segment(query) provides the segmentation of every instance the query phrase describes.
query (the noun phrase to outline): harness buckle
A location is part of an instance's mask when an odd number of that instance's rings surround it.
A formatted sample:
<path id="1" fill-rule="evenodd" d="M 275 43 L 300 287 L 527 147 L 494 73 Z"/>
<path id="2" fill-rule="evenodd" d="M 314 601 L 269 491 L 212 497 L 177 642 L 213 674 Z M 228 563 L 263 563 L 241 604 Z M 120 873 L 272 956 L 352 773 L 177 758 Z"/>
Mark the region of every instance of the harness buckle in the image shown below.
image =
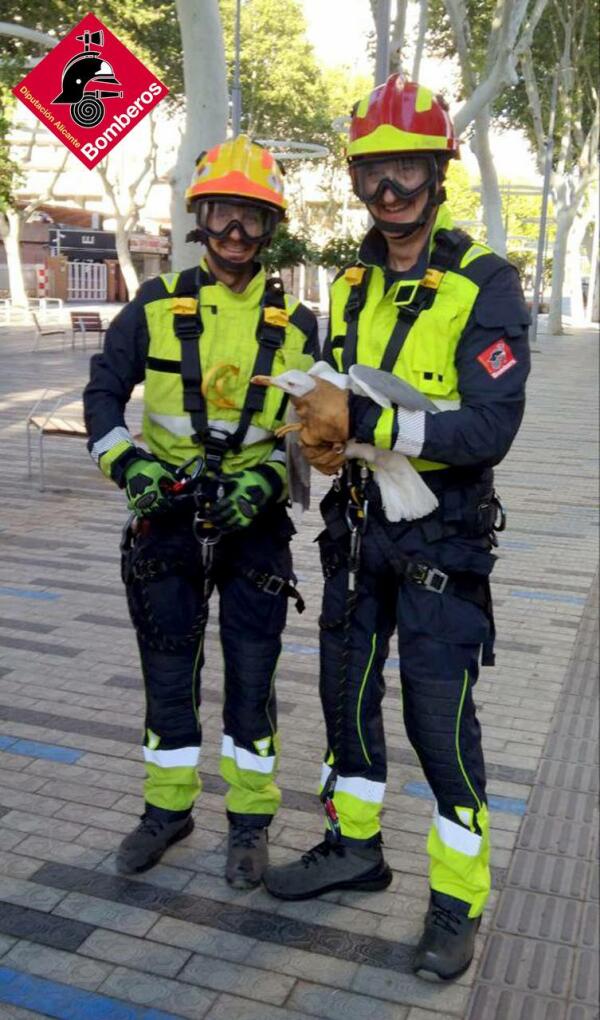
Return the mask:
<path id="1" fill-rule="evenodd" d="M 426 590 L 442 594 L 446 588 L 449 578 L 448 574 L 426 563 L 418 562 L 410 562 L 405 569 L 405 575 L 408 579 Z"/>
<path id="2" fill-rule="evenodd" d="M 209 473 L 219 473 L 223 459 L 229 447 L 229 433 L 221 430 L 210 427 L 202 438 L 203 443 L 205 450 L 205 457 L 206 471 Z"/>
<path id="3" fill-rule="evenodd" d="M 423 580 L 418 582 L 427 590 L 442 594 L 446 587 L 449 579 L 447 574 L 435 567 L 425 567 Z"/>
<path id="4" fill-rule="evenodd" d="M 262 588 L 263 592 L 275 596 L 279 595 L 286 583 L 285 579 L 276 575 L 270 575 L 266 580 Z"/>

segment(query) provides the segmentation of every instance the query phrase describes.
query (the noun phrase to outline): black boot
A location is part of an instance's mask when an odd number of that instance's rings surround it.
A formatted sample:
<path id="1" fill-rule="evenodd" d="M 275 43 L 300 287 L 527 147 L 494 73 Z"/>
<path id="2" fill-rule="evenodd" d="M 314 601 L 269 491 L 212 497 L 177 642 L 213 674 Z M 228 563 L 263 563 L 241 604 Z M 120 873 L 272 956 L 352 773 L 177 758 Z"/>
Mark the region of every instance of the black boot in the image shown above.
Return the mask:
<path id="1" fill-rule="evenodd" d="M 194 821 L 190 814 L 183 815 L 176 813 L 176 817 L 168 818 L 175 813 L 164 811 L 151 812 L 147 810 L 141 817 L 139 825 L 122 841 L 117 855 L 116 864 L 117 870 L 122 874 L 132 874 L 144 872 L 157 864 L 163 854 L 170 845 L 184 838 L 191 833 L 194 827 Z"/>
<path id="2" fill-rule="evenodd" d="M 469 903 L 432 890 L 429 908 L 425 918 L 424 932 L 417 946 L 413 964 L 413 971 L 417 976 L 430 981 L 449 981 L 457 978 L 467 970 L 473 958 L 476 934 L 480 925 L 481 917 L 468 918 Z"/>
<path id="3" fill-rule="evenodd" d="M 226 881 L 233 887 L 241 890 L 254 888 L 258 886 L 268 865 L 268 833 L 267 828 L 245 823 L 242 819 L 236 823 L 230 820 L 226 866 Z"/>
<path id="4" fill-rule="evenodd" d="M 367 841 L 347 840 L 337 841 L 328 834 L 325 840 L 293 863 L 277 867 L 269 867 L 264 876 L 265 887 L 273 896 L 288 900 L 303 900 L 337 889 L 355 889 L 365 891 L 375 891 L 385 889 L 392 881 L 392 872 L 383 857 L 380 834 Z"/>

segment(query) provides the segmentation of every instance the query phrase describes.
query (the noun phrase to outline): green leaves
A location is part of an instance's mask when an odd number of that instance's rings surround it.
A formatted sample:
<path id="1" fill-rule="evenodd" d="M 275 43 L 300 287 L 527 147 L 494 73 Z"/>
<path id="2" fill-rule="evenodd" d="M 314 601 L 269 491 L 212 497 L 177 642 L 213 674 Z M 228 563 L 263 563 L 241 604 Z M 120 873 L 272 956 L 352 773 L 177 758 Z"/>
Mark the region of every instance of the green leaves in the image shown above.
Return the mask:
<path id="1" fill-rule="evenodd" d="M 268 248 L 261 252 L 260 258 L 267 272 L 279 271 L 283 269 L 292 268 L 301 264 L 318 261 L 318 251 L 302 234 L 293 234 L 285 224 L 280 224 Z"/>
<path id="2" fill-rule="evenodd" d="M 241 10 L 240 74 L 242 93 L 242 129 L 255 138 L 300 140 L 331 145 L 334 139 L 326 85 L 312 48 L 306 37 L 306 24 L 301 4 L 296 0 L 244 0 Z M 226 57 L 231 79 L 233 79 L 235 0 L 221 0 L 220 7 L 224 33 Z"/>

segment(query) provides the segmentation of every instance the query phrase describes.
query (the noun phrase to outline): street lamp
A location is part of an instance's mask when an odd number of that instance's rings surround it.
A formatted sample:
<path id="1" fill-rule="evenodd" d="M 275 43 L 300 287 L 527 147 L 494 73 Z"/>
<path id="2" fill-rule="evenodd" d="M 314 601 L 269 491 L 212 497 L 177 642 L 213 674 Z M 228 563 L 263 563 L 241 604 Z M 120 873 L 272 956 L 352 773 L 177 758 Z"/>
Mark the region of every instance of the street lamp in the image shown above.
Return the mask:
<path id="1" fill-rule="evenodd" d="M 241 10 L 241 0 L 236 0 L 235 41 L 234 74 L 232 89 L 232 126 L 234 138 L 240 133 L 242 108 L 241 99 L 240 68 L 240 32 Z"/>

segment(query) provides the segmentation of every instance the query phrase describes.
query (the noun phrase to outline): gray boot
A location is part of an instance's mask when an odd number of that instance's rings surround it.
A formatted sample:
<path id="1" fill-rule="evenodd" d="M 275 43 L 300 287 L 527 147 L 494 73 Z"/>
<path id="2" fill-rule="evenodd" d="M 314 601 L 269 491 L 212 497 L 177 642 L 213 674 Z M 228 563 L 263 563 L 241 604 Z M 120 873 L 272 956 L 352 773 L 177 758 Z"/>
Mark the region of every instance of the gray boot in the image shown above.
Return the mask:
<path id="1" fill-rule="evenodd" d="M 191 833 L 194 827 L 193 818 L 189 815 L 168 821 L 167 811 L 163 814 L 167 817 L 161 818 L 147 812 L 141 816 L 140 822 L 134 831 L 125 837 L 119 848 L 116 861 L 117 870 L 122 874 L 134 874 L 146 871 L 158 863 L 163 854 L 170 845 L 184 838 Z"/>
<path id="2" fill-rule="evenodd" d="M 429 981 L 451 981 L 462 975 L 469 967 L 473 957 L 476 937 L 482 917 L 468 918 L 469 904 L 446 895 L 433 891 L 425 921 L 424 931 L 416 949 L 413 965 L 413 972 L 419 977 Z"/>
<path id="3" fill-rule="evenodd" d="M 268 865 L 268 833 L 266 827 L 253 826 L 243 821 L 234 822 L 230 821 L 228 840 L 226 868 L 225 876 L 228 884 L 237 889 L 246 890 L 257 887 L 260 883 L 264 872 Z"/>
<path id="4" fill-rule="evenodd" d="M 375 891 L 385 889 L 392 880 L 392 872 L 383 857 L 380 835 L 368 841 L 349 840 L 338 842 L 328 835 L 325 840 L 303 855 L 299 860 L 287 865 L 268 868 L 264 876 L 265 887 L 273 896 L 288 900 L 303 900 L 337 889 L 355 889 L 365 891 Z"/>

